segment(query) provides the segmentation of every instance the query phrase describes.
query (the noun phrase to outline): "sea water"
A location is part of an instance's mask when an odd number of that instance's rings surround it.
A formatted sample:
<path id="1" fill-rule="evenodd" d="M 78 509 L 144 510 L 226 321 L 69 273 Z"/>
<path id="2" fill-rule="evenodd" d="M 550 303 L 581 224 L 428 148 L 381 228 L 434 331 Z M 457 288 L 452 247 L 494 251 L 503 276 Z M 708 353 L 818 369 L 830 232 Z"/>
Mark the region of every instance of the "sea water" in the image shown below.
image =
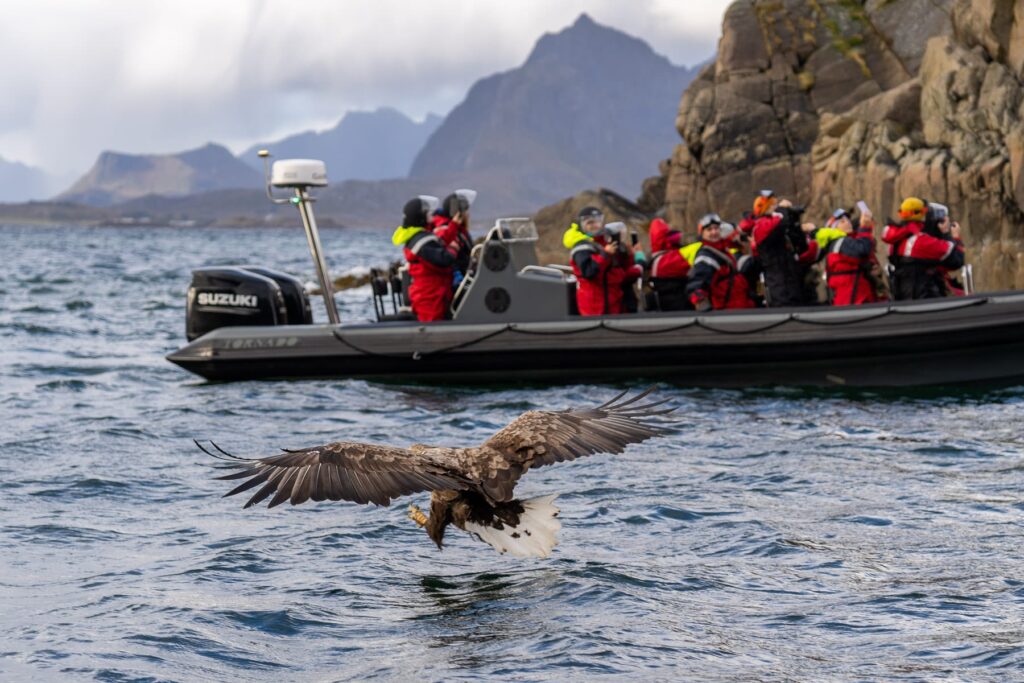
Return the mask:
<path id="1" fill-rule="evenodd" d="M 5 256 L 0 285 L 0 674 L 2 680 L 200 681 L 293 680 L 591 680 L 605 675 L 622 680 L 1023 680 L 1024 671 L 1024 389 L 896 394 L 810 392 L 793 390 L 709 391 L 662 383 L 657 392 L 678 407 L 679 432 L 625 451 L 531 471 L 518 486 L 523 497 L 558 493 L 563 529 L 551 559 L 509 559 L 454 529 L 441 553 L 406 516 L 406 502 L 426 503 L 422 494 L 385 509 L 333 502 L 243 510 L 191 439 L 212 439 L 235 453 L 257 456 L 336 440 L 463 445 L 479 443 L 525 410 L 592 405 L 631 385 L 502 386 L 463 388 L 376 384 L 352 379 L 208 384 L 163 360 L 184 342 L 184 308 L 191 267 L 259 262 L 315 281 L 302 229 L 51 228 L 0 227 Z M 321 237 L 334 274 L 398 258 L 386 232 L 326 230 Z M 365 320 L 373 314 L 367 287 L 339 294 L 342 320 Z"/>

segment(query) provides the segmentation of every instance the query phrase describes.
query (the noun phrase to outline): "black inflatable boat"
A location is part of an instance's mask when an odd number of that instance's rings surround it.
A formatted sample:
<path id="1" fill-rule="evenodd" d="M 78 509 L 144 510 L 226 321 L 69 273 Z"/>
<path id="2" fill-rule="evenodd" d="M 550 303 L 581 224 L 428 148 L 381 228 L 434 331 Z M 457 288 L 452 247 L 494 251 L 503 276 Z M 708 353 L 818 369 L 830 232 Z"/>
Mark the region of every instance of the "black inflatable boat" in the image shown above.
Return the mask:
<path id="1" fill-rule="evenodd" d="M 895 387 L 1024 381 L 1024 293 L 1006 292 L 960 298 L 836 308 L 756 309 L 699 314 L 651 312 L 620 316 L 582 317 L 573 314 L 575 281 L 566 268 L 537 265 L 536 230 L 529 219 L 502 219 L 474 251 L 475 270 L 457 292 L 450 322 L 419 323 L 401 309 L 402 279 L 382 276 L 373 280 L 378 321 L 360 324 L 339 322 L 306 189 L 317 182 L 275 182 L 275 186 L 295 188 L 294 202 L 300 209 L 330 319 L 327 324 L 313 324 L 307 293 L 295 279 L 269 269 L 249 266 L 195 270 L 188 298 L 188 345 L 166 356 L 170 361 L 211 381 L 317 377 L 348 377 L 427 382 L 483 382 L 564 381 L 627 378 L 664 378 L 697 386 L 754 386 L 763 385 Z M 391 314 L 385 309 L 389 296 L 394 303 Z"/>

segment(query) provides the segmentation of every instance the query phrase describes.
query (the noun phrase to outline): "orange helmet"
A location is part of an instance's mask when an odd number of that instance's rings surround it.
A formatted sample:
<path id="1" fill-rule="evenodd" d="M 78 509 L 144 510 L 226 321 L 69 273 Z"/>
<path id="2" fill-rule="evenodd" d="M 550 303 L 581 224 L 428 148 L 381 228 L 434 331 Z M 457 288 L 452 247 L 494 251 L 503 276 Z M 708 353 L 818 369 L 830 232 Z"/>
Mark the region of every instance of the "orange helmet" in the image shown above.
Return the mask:
<path id="1" fill-rule="evenodd" d="M 924 201 L 916 197 L 908 197 L 902 203 L 900 207 L 899 214 L 900 218 L 904 220 L 924 221 L 926 212 L 926 205 Z"/>
<path id="2" fill-rule="evenodd" d="M 762 190 L 759 196 L 755 199 L 753 207 L 754 214 L 757 218 L 765 215 L 774 207 L 777 202 L 774 193 L 770 190 Z"/>

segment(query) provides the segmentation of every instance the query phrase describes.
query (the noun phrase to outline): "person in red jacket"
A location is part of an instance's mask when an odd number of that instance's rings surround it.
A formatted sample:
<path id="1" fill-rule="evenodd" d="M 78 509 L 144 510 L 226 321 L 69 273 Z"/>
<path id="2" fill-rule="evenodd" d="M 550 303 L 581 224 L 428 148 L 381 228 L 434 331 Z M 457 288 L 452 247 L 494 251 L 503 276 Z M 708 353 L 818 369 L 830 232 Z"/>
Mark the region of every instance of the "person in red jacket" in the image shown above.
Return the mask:
<path id="1" fill-rule="evenodd" d="M 655 293 L 658 310 L 666 311 L 687 310 L 692 308 L 686 293 L 687 276 L 690 270 L 690 264 L 682 252 L 682 236 L 680 232 L 671 228 L 664 220 L 659 218 L 652 221 L 649 232 L 652 255 L 647 265 L 647 273 L 649 281 Z"/>
<path id="2" fill-rule="evenodd" d="M 457 247 L 456 260 L 454 265 L 453 286 L 457 287 L 463 278 L 469 274 L 472 249 L 474 245 L 469 229 L 470 223 L 470 209 L 477 195 L 474 190 L 460 189 L 447 196 L 431 219 L 434 233 L 446 244 L 453 244 Z"/>
<path id="3" fill-rule="evenodd" d="M 697 311 L 749 308 L 754 308 L 755 304 L 750 295 L 748 281 L 740 271 L 735 257 L 730 249 L 731 241 L 722 237 L 720 223 L 714 221 L 702 222 L 700 236 L 702 245 L 696 254 L 686 291 L 692 305 Z"/>
<path id="4" fill-rule="evenodd" d="M 571 264 L 577 279 L 577 303 L 580 314 L 585 316 L 623 313 L 623 286 L 640 278 L 642 271 L 641 267 L 635 264 L 632 247 L 622 241 L 613 240 L 603 229 L 603 213 L 597 207 L 586 207 L 580 212 L 578 223 L 573 223 L 563 236 L 563 245 L 570 250 Z"/>
<path id="5" fill-rule="evenodd" d="M 954 232 L 960 238 L 961 231 L 960 224 L 950 218 L 949 208 L 944 205 L 929 201 L 926 215 L 924 232 L 948 241 Z M 937 288 L 947 296 L 966 296 L 965 284 L 957 279 L 957 269 L 940 266 L 937 270 Z"/>
<path id="6" fill-rule="evenodd" d="M 888 224 L 882 235 L 882 240 L 890 245 L 889 260 L 894 269 L 891 281 L 892 297 L 897 300 L 938 298 L 946 295 L 942 282 L 942 269 L 952 270 L 962 268 L 964 261 L 964 252 L 958 225 L 947 237 L 934 236 L 925 231 L 927 204 L 917 197 L 909 197 L 902 202 L 899 213 L 901 222 Z"/>
<path id="7" fill-rule="evenodd" d="M 870 275 L 873 265 L 875 242 L 873 235 L 874 221 L 870 212 L 861 216 L 859 225 L 855 227 L 850 215 L 844 208 L 834 212 L 829 226 L 816 232 L 815 239 L 825 257 L 826 272 L 831 304 L 839 306 L 873 303 L 878 301 L 874 284 Z"/>
<path id="8" fill-rule="evenodd" d="M 448 316 L 452 293 L 452 274 L 458 248 L 443 241 L 440 237 L 424 227 L 428 225 L 431 202 L 426 197 L 417 197 L 408 201 L 403 208 L 403 223 L 394 232 L 392 240 L 395 245 L 403 247 L 412 280 L 409 291 L 413 311 L 419 321 L 427 322 L 444 320 Z"/>

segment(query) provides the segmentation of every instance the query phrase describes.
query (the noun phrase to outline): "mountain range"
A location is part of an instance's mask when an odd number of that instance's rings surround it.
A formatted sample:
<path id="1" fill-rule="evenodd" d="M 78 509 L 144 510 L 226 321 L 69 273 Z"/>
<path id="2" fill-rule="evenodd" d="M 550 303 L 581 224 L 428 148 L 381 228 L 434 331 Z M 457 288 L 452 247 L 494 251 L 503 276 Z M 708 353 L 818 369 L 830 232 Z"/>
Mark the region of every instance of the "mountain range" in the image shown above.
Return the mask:
<path id="1" fill-rule="evenodd" d="M 522 198 L 534 206 L 544 205 L 585 188 L 605 186 L 621 192 L 633 192 L 645 177 L 651 175 L 665 152 L 677 139 L 672 123 L 680 95 L 695 74 L 685 67 L 676 67 L 641 40 L 598 24 L 584 13 L 570 28 L 541 37 L 522 67 L 478 81 L 429 140 L 412 165 L 411 177 L 426 178 L 446 173 L 502 172 L 519 187 Z"/>
<path id="2" fill-rule="evenodd" d="M 268 149 L 275 158 L 313 158 L 322 160 L 326 163 L 332 183 L 348 180 L 374 180 L 406 177 L 416 155 L 444 119 L 431 113 L 423 121 L 417 123 L 398 110 L 384 107 L 371 112 L 355 111 L 346 113 L 334 128 L 321 132 L 307 131 L 273 142 L 255 144 L 239 155 L 240 159 L 262 173 L 263 165 L 256 152 L 261 149 Z"/>
<path id="3" fill-rule="evenodd" d="M 44 198 L 52 195 L 59 187 L 59 180 L 41 169 L 18 162 L 7 161 L 0 156 L 0 202 L 21 201 Z"/>
<path id="4" fill-rule="evenodd" d="M 644 42 L 582 16 L 563 31 L 542 36 L 521 66 L 480 80 L 470 88 L 464 100 L 444 119 L 432 116 L 418 124 L 394 109 L 347 113 L 331 131 L 303 133 L 250 148 L 237 158 L 215 143 L 175 155 L 135 155 L 104 151 L 91 170 L 57 198 L 156 219 L 169 214 L 207 224 L 248 215 L 258 223 L 268 214 L 255 149 L 267 146 L 276 156 L 324 158 L 333 185 L 322 192 L 318 211 L 349 225 L 390 223 L 408 196 L 425 192 L 443 195 L 460 186 L 480 190 L 477 215 L 526 214 L 587 187 L 604 186 L 632 195 L 645 176 L 652 175 L 676 136 L 672 126 L 680 93 L 697 72 L 673 65 Z"/>
<path id="5" fill-rule="evenodd" d="M 159 155 L 136 155 L 113 152 L 103 152 L 90 170 L 70 188 L 58 196 L 58 200 L 86 204 L 92 206 L 107 206 L 149 195 L 182 196 L 230 188 L 259 188 L 262 183 L 262 174 L 239 160 L 225 147 L 210 143 L 202 147 L 177 154 Z"/>

